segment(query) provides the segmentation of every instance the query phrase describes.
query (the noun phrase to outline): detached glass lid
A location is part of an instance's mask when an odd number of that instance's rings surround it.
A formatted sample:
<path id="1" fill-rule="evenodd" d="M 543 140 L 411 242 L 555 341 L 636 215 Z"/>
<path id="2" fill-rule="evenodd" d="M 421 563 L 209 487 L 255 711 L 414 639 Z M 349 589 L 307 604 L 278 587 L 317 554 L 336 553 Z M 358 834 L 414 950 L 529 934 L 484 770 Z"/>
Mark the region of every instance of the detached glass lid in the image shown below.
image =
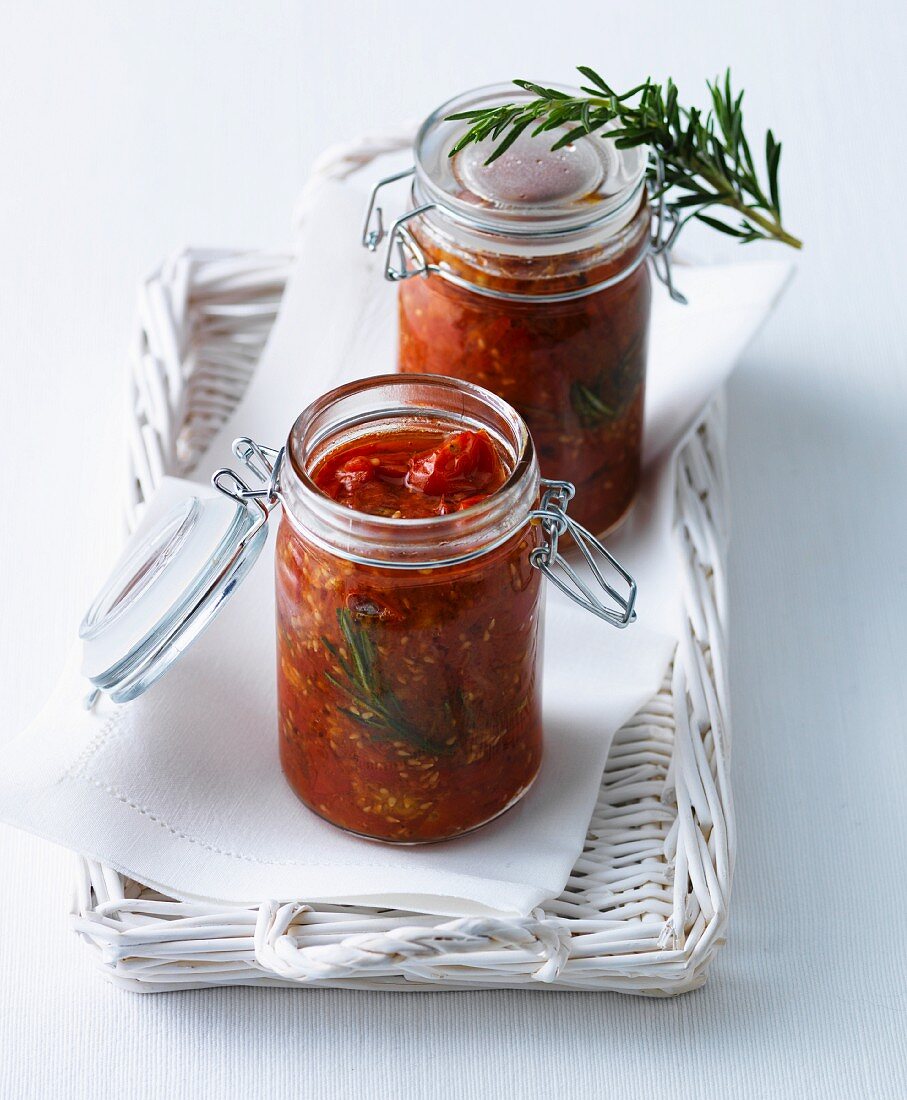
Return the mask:
<path id="1" fill-rule="evenodd" d="M 575 123 L 532 137 L 532 126 L 526 128 L 500 157 L 485 164 L 497 142 L 493 138 L 468 146 L 450 158 L 449 152 L 469 126 L 469 120 L 449 120 L 449 115 L 533 98 L 532 94 L 507 83 L 473 90 L 441 106 L 422 124 L 415 143 L 416 198 L 418 203 L 436 203 L 448 212 L 475 226 L 503 233 L 532 235 L 565 232 L 590 226 L 613 216 L 637 195 L 645 179 L 647 152 L 644 146 L 619 150 L 613 142 L 600 134 L 551 150 L 553 146 Z"/>
<path id="2" fill-rule="evenodd" d="M 131 540 L 117 566 L 86 614 L 79 631 L 83 644 L 83 673 L 95 687 L 90 702 L 103 690 L 116 702 L 126 702 L 145 691 L 209 624 L 257 558 L 267 538 L 267 508 L 256 502 L 242 503 L 224 496 L 192 496 L 166 508 L 164 515 Z"/>

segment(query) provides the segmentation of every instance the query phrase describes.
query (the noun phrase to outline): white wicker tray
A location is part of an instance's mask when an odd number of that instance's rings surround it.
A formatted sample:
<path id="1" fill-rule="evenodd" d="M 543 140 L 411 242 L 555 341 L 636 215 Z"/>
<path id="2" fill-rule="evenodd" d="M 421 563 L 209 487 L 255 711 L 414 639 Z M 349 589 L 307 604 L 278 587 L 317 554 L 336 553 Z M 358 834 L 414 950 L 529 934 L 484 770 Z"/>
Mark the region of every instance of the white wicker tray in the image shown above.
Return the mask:
<path id="1" fill-rule="evenodd" d="M 616 734 L 584 849 L 562 894 L 523 919 L 473 918 L 449 919 L 365 907 L 266 903 L 254 909 L 178 902 L 91 861 L 80 860 L 72 922 L 111 981 L 139 992 L 230 984 L 311 985 L 375 989 L 461 989 L 499 987 L 617 991 L 653 995 L 677 994 L 700 986 L 725 933 L 735 848 L 728 770 L 729 745 L 725 618 L 726 491 L 723 415 L 719 402 L 682 452 L 676 487 L 678 569 L 682 572 L 687 622 L 670 674 L 656 697 Z M 166 263 L 142 288 L 139 337 L 132 354 L 129 413 L 130 457 L 127 516 L 131 526 L 163 474 L 189 474 L 244 391 L 278 309 L 290 257 L 260 253 L 189 251 Z M 379 141 L 347 150 L 320 166 L 322 174 L 343 175 L 388 145 Z"/>

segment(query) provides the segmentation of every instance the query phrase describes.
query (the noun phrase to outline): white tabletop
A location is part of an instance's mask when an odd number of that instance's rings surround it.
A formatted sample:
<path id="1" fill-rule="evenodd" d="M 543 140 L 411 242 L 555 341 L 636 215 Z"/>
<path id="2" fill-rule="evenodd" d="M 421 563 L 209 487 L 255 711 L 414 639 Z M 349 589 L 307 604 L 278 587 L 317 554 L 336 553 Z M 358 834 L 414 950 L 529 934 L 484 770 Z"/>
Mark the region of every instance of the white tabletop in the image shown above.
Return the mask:
<path id="1" fill-rule="evenodd" d="M 6 518 L 0 533 L 0 741 L 16 733 L 51 689 L 82 611 L 121 534 L 116 475 L 122 463 L 125 348 L 130 337 L 135 284 L 164 254 L 184 244 L 278 246 L 285 242 L 293 199 L 321 147 L 389 123 L 420 116 L 462 88 L 513 76 L 568 80 L 577 61 L 603 68 L 617 85 L 671 72 L 688 98 L 729 61 L 746 88 L 753 130 L 771 122 L 785 142 L 782 181 L 786 220 L 807 240 L 798 280 L 741 364 L 730 388 L 730 461 L 736 509 L 731 575 L 734 772 L 740 844 L 729 942 L 703 991 L 672 1002 L 649 1002 L 612 995 L 503 993 L 405 995 L 235 990 L 141 997 L 114 990 L 99 977 L 65 923 L 72 857 L 5 828 L 0 835 L 0 1097 L 321 1097 L 900 1096 L 907 1090 L 904 936 L 907 761 L 903 699 L 907 640 L 907 309 L 904 304 L 903 125 L 907 15 L 898 0 L 832 6 L 819 0 L 777 4 L 503 4 L 466 0 L 450 5 L 156 0 L 150 4 L 0 3 L 0 291 L 2 462 Z"/>

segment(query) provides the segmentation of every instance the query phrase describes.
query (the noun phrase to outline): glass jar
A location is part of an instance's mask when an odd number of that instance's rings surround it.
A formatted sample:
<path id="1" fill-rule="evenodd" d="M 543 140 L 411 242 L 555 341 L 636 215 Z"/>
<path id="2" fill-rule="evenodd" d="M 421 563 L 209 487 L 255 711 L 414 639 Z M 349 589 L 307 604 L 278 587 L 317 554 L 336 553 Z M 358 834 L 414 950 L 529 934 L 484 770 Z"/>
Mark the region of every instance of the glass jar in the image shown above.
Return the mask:
<path id="1" fill-rule="evenodd" d="M 270 513 L 283 506 L 275 550 L 279 743 L 282 769 L 293 790 L 311 810 L 341 828 L 365 837 L 407 845 L 441 840 L 473 830 L 507 810 L 530 788 L 542 760 L 541 678 L 543 573 L 591 612 L 621 627 L 634 619 L 635 584 L 604 548 L 565 514 L 573 487 L 541 479 L 533 441 L 520 415 L 498 396 L 466 382 L 441 377 L 389 375 L 348 384 L 318 399 L 296 419 L 284 448 L 271 451 L 246 438 L 235 441 L 234 452 L 262 483 L 252 487 L 231 469 L 219 470 L 212 481 L 224 496 L 183 502 L 128 553 L 83 623 L 86 675 L 117 702 L 134 698 L 157 678 L 211 619 L 250 568 L 266 537 Z M 482 437 L 500 460 L 486 494 L 469 492 L 449 511 L 444 496 L 426 488 L 441 514 L 409 516 L 354 510 L 327 492 L 320 478 L 340 454 L 405 438 L 457 440 Z M 558 539 L 569 531 L 586 556 L 594 579 L 579 574 L 557 554 Z M 606 580 L 602 565 L 615 570 L 628 591 L 623 596 Z"/>
<path id="2" fill-rule="evenodd" d="M 532 442 L 520 416 L 494 396 L 443 379 L 355 383 L 318 400 L 299 418 L 291 431 L 281 479 L 284 507 L 276 548 L 279 725 L 282 767 L 294 791 L 315 812 L 353 833 L 403 843 L 437 840 L 468 832 L 502 813 L 529 789 L 541 762 L 541 573 L 531 565 L 530 554 L 541 545 L 542 529 L 526 521 L 539 499 L 540 475 Z M 338 447 L 375 436 L 461 431 L 464 427 L 487 432 L 502 449 L 509 477 L 497 492 L 467 510 L 402 520 L 355 511 L 327 497 L 311 474 Z"/>
<path id="3" fill-rule="evenodd" d="M 504 85 L 471 91 L 441 106 L 421 126 L 414 145 L 415 168 L 378 184 L 369 209 L 363 243 L 374 249 L 385 234 L 376 195 L 384 183 L 412 174 L 410 209 L 390 229 L 385 275 L 399 284 L 399 370 L 406 373 L 440 373 L 477 383 L 502 396 L 520 412 L 530 428 L 544 477 L 565 477 L 577 486 L 576 518 L 593 532 L 606 534 L 619 524 L 633 504 L 639 486 L 651 289 L 647 256 L 652 245 L 646 185 L 647 151 L 642 147 L 621 150 L 602 136 L 582 139 L 552 152 L 559 130 L 532 137 L 527 129 L 493 164 L 485 164 L 494 142 L 470 145 L 453 157 L 448 154 L 469 123 L 448 116 L 532 96 Z"/>

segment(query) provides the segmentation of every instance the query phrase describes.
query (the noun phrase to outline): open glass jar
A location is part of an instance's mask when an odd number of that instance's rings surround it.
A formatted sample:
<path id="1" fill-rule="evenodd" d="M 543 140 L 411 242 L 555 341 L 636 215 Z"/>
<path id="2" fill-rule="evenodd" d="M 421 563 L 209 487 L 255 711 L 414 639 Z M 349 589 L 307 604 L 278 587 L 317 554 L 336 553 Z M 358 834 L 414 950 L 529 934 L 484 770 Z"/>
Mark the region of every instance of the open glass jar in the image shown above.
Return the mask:
<path id="1" fill-rule="evenodd" d="M 605 137 L 582 139 L 552 152 L 558 129 L 533 138 L 526 129 L 496 161 L 485 164 L 495 143 L 488 140 L 448 156 L 469 123 L 448 116 L 530 96 L 503 85 L 473 90 L 441 106 L 421 125 L 414 146 L 414 168 L 381 181 L 372 193 L 362 242 L 373 251 L 388 236 L 385 278 L 399 283 L 399 371 L 446 374 L 482 385 L 506 399 L 525 418 L 535 442 L 543 476 L 567 478 L 577 486 L 576 518 L 595 533 L 611 532 L 629 512 L 639 485 L 651 288 L 647 255 L 658 254 L 661 273 L 669 279 L 663 203 L 657 204 L 658 228 L 653 242 L 646 183 L 647 149 L 619 149 Z M 389 182 L 412 175 L 410 207 L 386 232 L 377 193 Z"/>
<path id="2" fill-rule="evenodd" d="M 523 420 L 504 400 L 476 386 L 449 378 L 390 375 L 348 384 L 316 400 L 295 422 L 284 448 L 271 451 L 243 437 L 233 451 L 259 479 L 253 486 L 232 470 L 219 470 L 212 480 L 224 497 L 207 517 L 196 501 L 169 518 L 130 557 L 85 619 L 86 674 L 116 700 L 129 699 L 152 683 L 224 602 L 263 544 L 271 511 L 283 505 L 275 553 L 280 757 L 284 773 L 295 792 L 313 811 L 349 832 L 394 843 L 424 843 L 463 834 L 501 814 L 524 794 L 537 774 L 542 754 L 541 691 L 542 574 L 546 574 L 588 610 L 620 627 L 634 619 L 635 583 L 603 547 L 565 515 L 573 487 L 541 480 L 533 443 Z M 448 499 L 431 489 L 434 514 L 407 515 L 375 505 L 360 512 L 326 491 L 325 470 L 348 487 L 361 487 L 402 440 L 424 459 L 422 444 L 444 440 L 456 472 L 465 470 L 461 441 L 468 437 L 495 451 L 500 477 L 481 493 Z M 590 575 L 578 573 L 557 554 L 558 538 L 569 530 L 590 565 Z M 184 557 L 207 522 L 212 553 L 201 569 Z M 125 655 L 111 642 L 126 617 L 140 640 Z M 338 457 L 355 453 L 356 458 L 338 467 Z M 399 479 L 389 467 L 387 485 Z M 399 478 L 412 479 L 413 464 Z"/>

